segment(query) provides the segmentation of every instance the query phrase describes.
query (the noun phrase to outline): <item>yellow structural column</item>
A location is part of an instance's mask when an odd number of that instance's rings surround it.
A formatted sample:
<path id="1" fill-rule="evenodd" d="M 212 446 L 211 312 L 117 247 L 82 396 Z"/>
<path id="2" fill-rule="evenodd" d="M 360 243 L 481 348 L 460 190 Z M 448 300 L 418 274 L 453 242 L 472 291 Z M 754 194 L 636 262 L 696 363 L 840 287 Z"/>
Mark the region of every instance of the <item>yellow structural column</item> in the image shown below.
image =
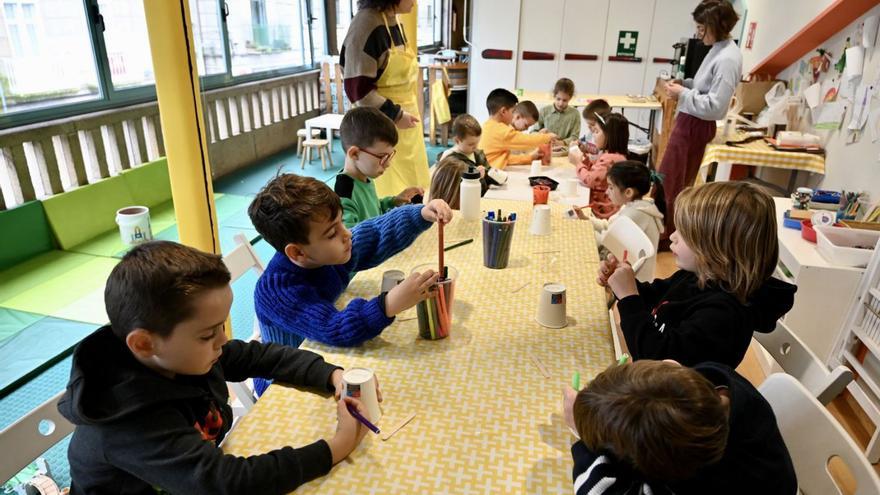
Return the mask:
<path id="1" fill-rule="evenodd" d="M 196 55 L 188 1 L 143 0 L 155 76 L 162 131 L 168 164 L 173 201 L 180 239 L 182 243 L 204 251 L 219 254 L 220 250 L 207 141 L 205 133 Z"/>

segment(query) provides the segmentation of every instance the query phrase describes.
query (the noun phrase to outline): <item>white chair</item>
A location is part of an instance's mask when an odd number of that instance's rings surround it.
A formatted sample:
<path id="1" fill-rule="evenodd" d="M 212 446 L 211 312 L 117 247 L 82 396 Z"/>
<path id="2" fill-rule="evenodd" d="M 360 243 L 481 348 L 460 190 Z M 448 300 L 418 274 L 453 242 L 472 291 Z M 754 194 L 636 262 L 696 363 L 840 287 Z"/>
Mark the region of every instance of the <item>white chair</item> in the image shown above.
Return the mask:
<path id="1" fill-rule="evenodd" d="M 844 390 L 854 377 L 852 371 L 842 364 L 831 370 L 779 319 L 774 330 L 769 333 L 754 332 L 753 336 L 781 367 L 788 374 L 799 380 L 823 405 L 829 403 Z"/>
<path id="2" fill-rule="evenodd" d="M 261 260 L 244 234 L 240 233 L 234 237 L 238 246 L 222 258 L 231 275 L 231 284 L 253 268 L 259 276 L 264 272 L 265 268 Z M 242 409 L 233 408 L 235 416 L 241 416 L 252 408 L 256 400 L 252 384 L 249 385 L 249 381 L 228 384 L 230 389 L 242 405 Z M 255 315 L 252 335 L 248 340 L 260 341 L 260 329 L 258 320 Z"/>
<path id="3" fill-rule="evenodd" d="M 60 392 L 20 419 L 0 432 L 0 450 L 3 454 L 0 463 L 0 480 L 6 480 L 10 479 L 50 448 L 74 431 L 75 426 L 61 415 L 56 405 L 64 392 Z"/>
<path id="4" fill-rule="evenodd" d="M 776 417 L 780 432 L 791 456 L 801 493 L 808 495 L 816 494 L 825 495 L 843 493 L 828 471 L 829 460 L 836 456 L 846 464 L 858 485 L 855 495 L 875 495 L 880 493 L 880 479 L 860 449 L 825 407 L 803 385 L 789 374 L 777 373 L 769 376 L 759 388 L 760 392 L 770 404 Z"/>
<path id="5" fill-rule="evenodd" d="M 620 215 L 611 224 L 600 241 L 617 259 L 622 260 L 625 250 L 629 255 L 628 261 L 632 264 L 636 274 L 636 278 L 640 281 L 647 282 L 653 281 L 656 256 L 656 250 L 650 239 L 644 231 L 628 217 Z"/>

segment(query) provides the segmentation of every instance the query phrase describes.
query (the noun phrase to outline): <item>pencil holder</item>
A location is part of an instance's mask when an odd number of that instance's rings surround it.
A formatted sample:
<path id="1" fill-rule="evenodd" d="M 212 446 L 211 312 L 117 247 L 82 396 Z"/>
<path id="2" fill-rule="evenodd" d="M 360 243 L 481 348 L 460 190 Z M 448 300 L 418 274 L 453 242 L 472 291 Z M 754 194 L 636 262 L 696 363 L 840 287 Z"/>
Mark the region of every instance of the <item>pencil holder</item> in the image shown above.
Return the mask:
<path id="1" fill-rule="evenodd" d="M 441 279 L 425 300 L 418 303 L 416 307 L 418 321 L 419 335 L 423 340 L 438 340 L 448 337 L 451 331 L 455 291 L 455 284 L 458 273 L 453 267 L 446 266 L 446 278 Z M 413 272 L 421 273 L 430 269 L 436 269 L 435 265 L 424 264 L 416 267 Z"/>
<path id="2" fill-rule="evenodd" d="M 515 225 L 515 221 L 500 222 L 483 218 L 483 249 L 484 267 L 495 269 L 502 269 L 508 266 L 510 252 Z"/>

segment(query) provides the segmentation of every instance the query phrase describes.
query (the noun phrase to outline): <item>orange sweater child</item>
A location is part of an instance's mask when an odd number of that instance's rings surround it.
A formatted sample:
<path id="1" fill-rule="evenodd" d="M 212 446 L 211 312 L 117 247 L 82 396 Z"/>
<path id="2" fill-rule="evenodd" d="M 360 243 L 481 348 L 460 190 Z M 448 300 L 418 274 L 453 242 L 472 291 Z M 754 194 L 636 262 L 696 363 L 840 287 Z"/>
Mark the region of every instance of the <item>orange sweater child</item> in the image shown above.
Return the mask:
<path id="1" fill-rule="evenodd" d="M 617 162 L 625 161 L 626 157 L 619 153 L 604 152 L 591 161 L 590 155 L 585 155 L 582 163 L 577 166 L 577 176 L 590 190 L 590 206 L 594 217 L 602 219 L 608 219 L 618 211 L 619 207 L 615 205 L 607 194 L 608 183 L 606 178 L 608 170 Z"/>
<path id="2" fill-rule="evenodd" d="M 540 145 L 550 143 L 554 136 L 548 133 L 528 134 L 515 130 L 512 126 L 490 118 L 482 126 L 482 134 L 478 148 L 483 150 L 491 167 L 500 169 L 504 169 L 507 165 L 521 165 L 530 164 L 533 156 L 529 153 L 512 155 L 511 150 L 530 150 L 536 148 Z"/>

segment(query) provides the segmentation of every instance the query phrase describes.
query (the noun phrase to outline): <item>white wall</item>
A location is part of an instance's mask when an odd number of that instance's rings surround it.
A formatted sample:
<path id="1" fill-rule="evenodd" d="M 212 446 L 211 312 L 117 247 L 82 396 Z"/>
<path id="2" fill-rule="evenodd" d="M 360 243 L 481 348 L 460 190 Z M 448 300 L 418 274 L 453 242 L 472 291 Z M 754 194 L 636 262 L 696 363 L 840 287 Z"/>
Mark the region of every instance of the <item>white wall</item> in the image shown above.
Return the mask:
<path id="1" fill-rule="evenodd" d="M 876 92 L 871 105 L 873 113 L 865 127 L 860 141 L 853 144 L 846 144 L 847 136 L 846 126 L 850 121 L 853 105 L 849 105 L 844 121 L 843 129 L 836 131 L 813 131 L 809 120 L 803 130 L 828 138 L 826 149 L 826 173 L 824 177 L 817 174 L 809 174 L 809 185 L 813 187 L 820 186 L 825 189 L 856 191 L 869 191 L 872 201 L 880 200 L 880 139 L 876 142 L 871 142 L 870 120 L 876 121 L 880 114 L 880 92 Z M 833 64 L 840 58 L 847 36 L 854 36 L 864 18 L 870 15 L 880 15 L 880 5 L 878 5 L 825 42 L 819 45 L 833 53 Z M 880 70 L 880 42 L 873 47 L 866 50 L 865 64 L 862 80 L 869 82 L 875 81 Z M 800 60 L 780 73 L 779 79 L 790 81 L 797 77 Z M 786 184 L 780 173 L 763 173 L 762 178 L 778 184 Z M 820 77 L 820 81 L 837 74 L 833 67 Z M 799 183 L 805 183 L 808 174 L 801 172 Z M 813 51 L 804 56 L 802 60 L 807 60 L 817 53 Z"/>
<path id="2" fill-rule="evenodd" d="M 758 23 L 752 50 L 743 50 L 743 73 L 747 75 L 751 69 L 799 31 L 830 5 L 834 0 L 741 0 L 734 3 L 744 4 L 747 11 L 743 24 L 745 28 L 743 34 L 744 38 L 748 31 L 748 25 L 754 21 Z M 734 30 L 734 36 L 737 36 L 738 30 Z M 737 12 L 743 12 L 738 7 Z"/>

